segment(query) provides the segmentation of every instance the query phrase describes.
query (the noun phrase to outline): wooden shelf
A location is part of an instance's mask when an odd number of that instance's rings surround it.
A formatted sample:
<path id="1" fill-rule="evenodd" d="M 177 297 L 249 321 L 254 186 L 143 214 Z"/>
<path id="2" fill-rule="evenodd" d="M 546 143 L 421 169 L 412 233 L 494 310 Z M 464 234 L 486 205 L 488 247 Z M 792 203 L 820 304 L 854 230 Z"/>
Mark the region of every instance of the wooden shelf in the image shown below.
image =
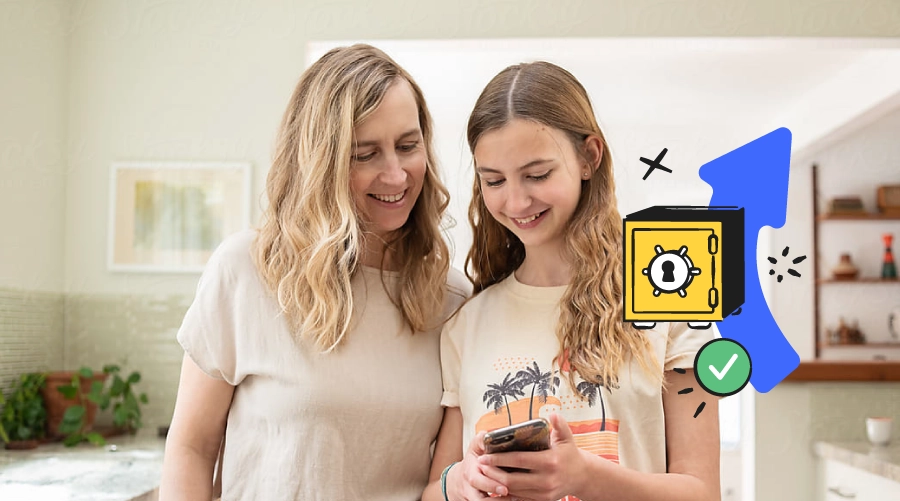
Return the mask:
<path id="1" fill-rule="evenodd" d="M 896 342 L 894 343 L 872 343 L 850 344 L 837 344 L 821 343 L 820 346 L 822 348 L 900 348 L 900 342 Z"/>
<path id="2" fill-rule="evenodd" d="M 900 381 L 900 361 L 846 361 L 820 360 L 821 352 L 826 349 L 832 352 L 844 348 L 855 350 L 862 348 L 892 350 L 900 347 L 900 343 L 868 343 L 856 345 L 831 345 L 820 340 L 828 338 L 822 336 L 821 313 L 821 289 L 824 285 L 875 284 L 900 284 L 899 279 L 883 279 L 879 277 L 864 277 L 848 280 L 836 280 L 820 273 L 820 223 L 830 221 L 861 222 L 900 221 L 900 214 L 894 212 L 887 214 L 876 212 L 867 212 L 832 214 L 819 212 L 819 167 L 815 163 L 811 166 L 812 196 L 812 225 L 813 247 L 811 254 L 812 280 L 815 285 L 813 289 L 813 331 L 814 361 L 802 363 L 786 380 L 793 381 Z"/>
<path id="3" fill-rule="evenodd" d="M 848 279 L 821 279 L 817 280 L 817 284 L 860 284 L 900 284 L 900 279 L 894 278 L 890 279 L 886 279 L 871 277 L 864 277 L 866 278 Z"/>
<path id="4" fill-rule="evenodd" d="M 819 221 L 881 221 L 900 220 L 900 215 L 875 213 L 862 213 L 858 214 L 821 214 L 815 217 Z"/>
<path id="5" fill-rule="evenodd" d="M 801 363 L 796 369 L 784 379 L 789 382 L 836 381 L 900 381 L 900 362 L 894 361 L 862 361 L 858 362 L 844 361 L 810 361 Z"/>

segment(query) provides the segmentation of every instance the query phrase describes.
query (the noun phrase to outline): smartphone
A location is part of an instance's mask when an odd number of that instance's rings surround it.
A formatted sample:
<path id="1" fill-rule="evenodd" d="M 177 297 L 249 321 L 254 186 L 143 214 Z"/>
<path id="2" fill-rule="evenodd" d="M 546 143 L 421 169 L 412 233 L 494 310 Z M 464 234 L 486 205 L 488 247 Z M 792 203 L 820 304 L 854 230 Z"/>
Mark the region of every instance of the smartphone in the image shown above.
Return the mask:
<path id="1" fill-rule="evenodd" d="M 484 437 L 484 444 L 485 452 L 489 454 L 513 451 L 537 451 L 549 449 L 550 445 L 550 429 L 549 422 L 543 418 L 539 418 L 497 429 L 487 433 Z"/>

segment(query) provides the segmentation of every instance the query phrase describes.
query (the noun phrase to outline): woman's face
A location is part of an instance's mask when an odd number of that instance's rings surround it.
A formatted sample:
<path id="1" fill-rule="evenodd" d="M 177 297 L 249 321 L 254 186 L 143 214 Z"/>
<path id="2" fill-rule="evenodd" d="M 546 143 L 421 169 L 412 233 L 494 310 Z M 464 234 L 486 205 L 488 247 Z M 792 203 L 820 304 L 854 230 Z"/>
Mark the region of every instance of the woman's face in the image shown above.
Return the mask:
<path id="1" fill-rule="evenodd" d="M 478 141 L 474 150 L 475 164 L 485 205 L 492 216 L 521 240 L 527 250 L 562 244 L 567 223 L 574 213 L 581 194 L 581 182 L 587 179 L 591 172 L 576 152 L 569 137 L 562 131 L 529 120 L 515 119 L 503 127 L 485 133 Z"/>
<path id="2" fill-rule="evenodd" d="M 426 152 L 418 115 L 419 110 L 411 87 L 405 79 L 398 78 L 389 88 L 378 108 L 368 117 L 354 128 L 354 145 L 352 153 L 350 176 L 351 191 L 365 231 L 377 234 L 384 239 L 388 233 L 403 227 L 422 189 L 426 170 Z"/>

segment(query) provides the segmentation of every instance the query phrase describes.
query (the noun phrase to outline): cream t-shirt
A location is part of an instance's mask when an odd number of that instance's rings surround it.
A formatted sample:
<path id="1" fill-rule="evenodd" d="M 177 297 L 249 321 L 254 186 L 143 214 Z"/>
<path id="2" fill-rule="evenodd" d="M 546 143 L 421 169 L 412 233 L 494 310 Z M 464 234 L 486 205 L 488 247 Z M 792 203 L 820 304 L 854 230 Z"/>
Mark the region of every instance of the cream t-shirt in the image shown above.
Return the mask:
<path id="1" fill-rule="evenodd" d="M 567 287 L 535 287 L 519 283 L 514 274 L 470 300 L 444 328 L 441 346 L 444 390 L 442 404 L 449 407 L 459 406 L 463 417 L 464 451 L 476 433 L 558 413 L 567 420 L 579 447 L 635 470 L 657 473 L 666 473 L 666 439 L 661 384 L 652 380 L 635 361 L 630 362 L 620 371 L 618 388 L 600 387 L 576 378 L 576 392 L 571 391 L 567 382 L 568 366 L 564 361 L 562 369 L 554 362 L 560 345 L 554 331 L 559 317 L 559 302 Z M 660 369 L 692 368 L 695 353 L 714 336 L 712 330 L 692 330 L 682 323 L 672 324 L 662 323 L 647 332 Z"/>
<path id="2" fill-rule="evenodd" d="M 236 386 L 228 418 L 222 462 L 222 500 L 417 500 L 428 481 L 431 449 L 442 419 L 439 355 L 439 330 L 411 335 L 381 284 L 380 270 L 363 267 L 352 279 L 354 326 L 338 349 L 325 355 L 309 343 L 299 342 L 291 333 L 276 301 L 261 281 L 251 258 L 251 245 L 257 233 L 251 230 L 229 237 L 215 252 L 201 277 L 194 300 L 176 337 L 185 350 L 205 373 Z M 462 302 L 471 289 L 462 274 L 451 269 L 444 318 Z M 386 286 L 396 287 L 398 275 L 385 271 Z"/>

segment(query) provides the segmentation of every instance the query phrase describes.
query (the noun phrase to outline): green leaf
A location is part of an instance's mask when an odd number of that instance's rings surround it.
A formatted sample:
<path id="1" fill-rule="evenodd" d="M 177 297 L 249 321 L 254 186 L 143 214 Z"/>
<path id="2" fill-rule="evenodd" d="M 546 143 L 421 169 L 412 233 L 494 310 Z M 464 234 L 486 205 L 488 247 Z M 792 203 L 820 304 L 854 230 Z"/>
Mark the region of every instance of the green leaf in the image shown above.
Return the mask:
<path id="1" fill-rule="evenodd" d="M 17 430 L 18 440 L 29 440 L 32 434 L 32 430 L 25 426 L 20 425 Z"/>
<path id="2" fill-rule="evenodd" d="M 118 426 L 124 426 L 128 418 L 128 411 L 125 406 L 120 406 L 115 409 L 114 414 L 114 424 Z"/>
<path id="3" fill-rule="evenodd" d="M 77 387 L 70 385 L 64 385 L 57 388 L 60 393 L 64 395 L 65 398 L 70 400 L 75 398 L 77 394 Z"/>
<path id="4" fill-rule="evenodd" d="M 93 377 L 93 371 L 88 367 L 82 367 L 78 372 L 78 374 L 82 377 L 86 379 L 89 379 Z"/>
<path id="5" fill-rule="evenodd" d="M 117 375 L 114 379 L 110 391 L 110 395 L 114 397 L 118 397 L 125 391 L 127 387 L 124 381 Z"/>
<path id="6" fill-rule="evenodd" d="M 78 444 L 84 440 L 84 436 L 79 433 L 75 433 L 65 438 L 63 442 L 66 447 L 73 447 Z"/>
<path id="7" fill-rule="evenodd" d="M 101 434 L 95 432 L 91 432 L 86 435 L 86 439 L 92 444 L 98 446 L 105 445 L 105 440 Z"/>
<path id="8" fill-rule="evenodd" d="M 63 421 L 72 422 L 80 420 L 85 416 L 86 410 L 84 406 L 79 405 L 75 405 L 68 408 L 64 414 Z"/>
<path id="9" fill-rule="evenodd" d="M 148 398 L 146 394 L 147 393 L 141 393 L 140 398 L 140 402 L 144 404 L 147 404 L 148 402 Z"/>
<path id="10" fill-rule="evenodd" d="M 104 385 L 103 381 L 93 381 L 91 385 L 91 388 L 90 393 L 100 395 L 103 391 Z"/>
<path id="11" fill-rule="evenodd" d="M 82 427 L 82 423 L 80 421 L 74 422 L 68 422 L 62 421 L 58 428 L 58 432 L 65 435 L 71 434 L 80 431 Z"/>
<path id="12" fill-rule="evenodd" d="M 42 410 L 41 408 L 30 403 L 32 405 L 27 405 L 23 411 L 22 415 L 23 421 L 30 423 L 35 421 L 39 419 Z"/>
<path id="13" fill-rule="evenodd" d="M 10 441 L 8 436 L 2 424 L 0 424 L 0 439 L 2 439 L 4 443 L 8 443 Z"/>
<path id="14" fill-rule="evenodd" d="M 103 367 L 103 372 L 107 374 L 109 374 L 119 372 L 120 368 L 118 365 L 112 364 L 108 364 Z"/>
<path id="15" fill-rule="evenodd" d="M 110 395 L 106 394 L 104 394 L 101 400 L 98 404 L 99 408 L 102 410 L 106 410 L 109 406 L 111 402 L 111 400 Z"/>
<path id="16" fill-rule="evenodd" d="M 103 383 L 99 381 L 94 381 L 91 386 L 90 393 L 85 397 L 92 402 L 99 404 L 103 396 Z"/>
<path id="17" fill-rule="evenodd" d="M 141 378 L 141 374 L 138 372 L 133 372 L 129 375 L 128 379 L 128 383 L 133 384 L 140 382 Z"/>

